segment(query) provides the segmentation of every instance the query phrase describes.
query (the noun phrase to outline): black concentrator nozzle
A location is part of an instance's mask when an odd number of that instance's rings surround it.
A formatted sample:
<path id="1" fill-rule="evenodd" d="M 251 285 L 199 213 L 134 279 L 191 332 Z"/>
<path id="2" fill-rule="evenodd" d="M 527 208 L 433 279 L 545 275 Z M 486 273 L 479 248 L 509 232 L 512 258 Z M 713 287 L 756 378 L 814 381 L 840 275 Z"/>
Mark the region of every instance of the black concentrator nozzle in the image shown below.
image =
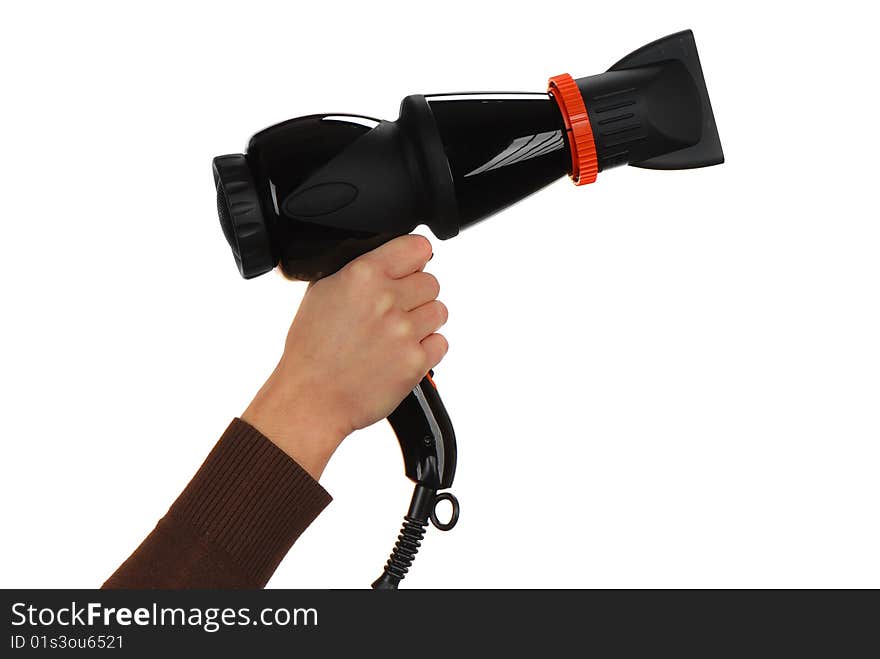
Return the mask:
<path id="1" fill-rule="evenodd" d="M 724 157 L 692 30 L 685 30 L 650 43 L 623 58 L 602 74 L 581 78 L 575 81 L 588 111 L 600 171 L 616 165 L 627 164 L 641 168 L 667 170 L 704 167 L 723 163 Z"/>

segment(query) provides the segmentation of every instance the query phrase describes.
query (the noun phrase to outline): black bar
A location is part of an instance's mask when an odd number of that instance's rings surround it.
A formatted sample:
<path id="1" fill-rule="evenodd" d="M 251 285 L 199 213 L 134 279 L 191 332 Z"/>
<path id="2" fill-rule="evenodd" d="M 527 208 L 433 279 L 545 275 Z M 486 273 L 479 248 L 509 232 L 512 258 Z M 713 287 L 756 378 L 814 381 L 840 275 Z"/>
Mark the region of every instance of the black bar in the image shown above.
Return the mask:
<path id="1" fill-rule="evenodd" d="M 317 656 L 389 656 L 476 656 L 476 652 L 544 657 L 586 656 L 597 650 L 617 655 L 669 652 L 708 655 L 735 653 L 744 656 L 786 653 L 801 647 L 830 656 L 862 656 L 868 647 L 878 648 L 876 639 L 867 636 L 875 621 L 877 594 L 871 591 L 540 591 L 536 590 L 472 591 L 162 591 L 4 590 L 3 595 L 7 634 L 0 657 L 81 655 L 122 657 L 164 652 L 166 657 L 190 656 L 295 656 L 302 651 Z M 158 624 L 164 608 L 165 625 Z"/>

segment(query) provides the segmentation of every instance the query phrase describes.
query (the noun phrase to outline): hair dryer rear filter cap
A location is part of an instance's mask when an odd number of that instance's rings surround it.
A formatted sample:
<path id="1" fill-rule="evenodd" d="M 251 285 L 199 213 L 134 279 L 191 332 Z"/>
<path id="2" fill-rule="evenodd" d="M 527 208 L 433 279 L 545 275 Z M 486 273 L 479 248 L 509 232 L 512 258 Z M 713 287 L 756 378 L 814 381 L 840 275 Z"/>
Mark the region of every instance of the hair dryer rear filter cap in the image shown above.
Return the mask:
<path id="1" fill-rule="evenodd" d="M 568 138 L 572 161 L 572 168 L 570 176 L 575 185 L 582 185 L 595 182 L 598 171 L 598 161 L 594 138 L 587 110 L 581 93 L 572 77 L 567 72 L 550 78 L 548 91 L 557 103 L 562 114 Z"/>
<path id="2" fill-rule="evenodd" d="M 246 158 L 243 154 L 231 154 L 213 158 L 213 172 L 217 195 L 217 206 L 222 230 L 231 249 L 240 272 L 244 278 L 252 278 L 272 270 L 277 262 L 273 252 L 271 237 L 261 210 L 257 190 L 250 172 Z"/>

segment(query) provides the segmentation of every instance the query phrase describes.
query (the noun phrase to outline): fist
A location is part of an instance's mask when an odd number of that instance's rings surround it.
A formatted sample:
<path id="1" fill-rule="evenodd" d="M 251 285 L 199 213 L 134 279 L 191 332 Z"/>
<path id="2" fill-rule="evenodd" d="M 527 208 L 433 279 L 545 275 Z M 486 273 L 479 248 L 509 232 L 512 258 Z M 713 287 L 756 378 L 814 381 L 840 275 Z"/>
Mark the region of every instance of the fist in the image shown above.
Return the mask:
<path id="1" fill-rule="evenodd" d="M 428 239 L 411 234 L 394 239 L 349 263 L 340 271 L 309 286 L 291 326 L 280 362 L 243 417 L 307 468 L 294 445 L 306 441 L 325 446 L 326 460 L 346 435 L 386 417 L 432 367 L 440 362 L 449 348 L 446 339 L 436 331 L 445 324 L 448 314 L 446 306 L 438 300 L 439 284 L 435 276 L 422 271 L 433 252 Z M 293 439 L 293 432 L 306 436 Z"/>

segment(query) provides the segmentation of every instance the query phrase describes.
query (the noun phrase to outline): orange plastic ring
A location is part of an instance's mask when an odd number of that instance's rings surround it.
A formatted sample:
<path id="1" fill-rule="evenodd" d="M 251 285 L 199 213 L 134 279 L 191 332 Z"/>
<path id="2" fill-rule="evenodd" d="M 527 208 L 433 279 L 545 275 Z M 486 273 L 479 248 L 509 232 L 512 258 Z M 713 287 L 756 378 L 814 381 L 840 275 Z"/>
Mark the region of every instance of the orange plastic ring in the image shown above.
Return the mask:
<path id="1" fill-rule="evenodd" d="M 560 74 L 549 79 L 548 91 L 558 104 L 569 136 L 568 140 L 572 161 L 572 168 L 570 176 L 575 185 L 582 185 L 595 182 L 598 171 L 598 161 L 594 138 L 587 111 L 583 98 L 573 78 L 568 74 Z"/>

